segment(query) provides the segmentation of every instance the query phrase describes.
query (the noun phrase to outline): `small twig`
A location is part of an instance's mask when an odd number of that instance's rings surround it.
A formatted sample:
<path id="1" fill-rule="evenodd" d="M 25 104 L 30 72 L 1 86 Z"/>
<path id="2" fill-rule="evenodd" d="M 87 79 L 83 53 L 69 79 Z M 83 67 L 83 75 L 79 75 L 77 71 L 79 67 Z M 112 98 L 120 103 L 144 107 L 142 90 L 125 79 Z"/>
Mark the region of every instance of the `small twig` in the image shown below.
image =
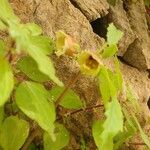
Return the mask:
<path id="1" fill-rule="evenodd" d="M 74 76 L 72 77 L 70 81 L 69 81 L 67 86 L 66 86 L 64 90 L 57 99 L 55 104 L 56 106 L 57 107 L 61 101 L 62 99 L 65 95 L 67 91 L 71 88 L 74 83 L 76 83 L 80 76 L 80 72 L 79 72 Z"/>
<path id="2" fill-rule="evenodd" d="M 97 104 L 99 105 L 96 105 L 82 109 L 79 109 L 65 114 L 61 117 L 57 118 L 57 122 L 58 121 L 64 116 L 69 116 L 83 111 L 89 111 L 95 108 L 100 108 L 105 106 L 101 104 Z"/>
<path id="3" fill-rule="evenodd" d="M 70 113 L 69 115 L 72 115 L 79 112 L 84 111 L 89 111 L 95 108 L 105 107 L 104 106 L 104 105 L 99 104 L 97 105 L 93 105 L 95 106 L 88 107 L 84 109 L 79 109 Z"/>
<path id="4" fill-rule="evenodd" d="M 40 132 L 38 128 L 38 126 L 31 134 L 28 138 L 25 143 L 21 149 L 22 150 L 28 150 L 29 145 L 30 145 L 35 138 L 36 137 L 38 136 Z"/>
<path id="5" fill-rule="evenodd" d="M 144 143 L 140 143 L 136 142 L 138 143 L 134 142 L 130 142 L 127 144 L 134 145 L 139 145 L 143 146 L 141 145 L 147 145 Z"/>

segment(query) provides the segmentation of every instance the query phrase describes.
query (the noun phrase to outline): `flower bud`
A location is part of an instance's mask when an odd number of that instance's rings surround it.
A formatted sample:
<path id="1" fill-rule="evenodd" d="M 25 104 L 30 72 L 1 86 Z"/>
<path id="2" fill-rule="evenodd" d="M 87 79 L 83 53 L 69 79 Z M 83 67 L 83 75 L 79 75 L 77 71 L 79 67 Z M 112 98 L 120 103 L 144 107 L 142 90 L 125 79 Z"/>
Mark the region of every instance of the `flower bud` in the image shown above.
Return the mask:
<path id="1" fill-rule="evenodd" d="M 78 62 L 80 66 L 80 69 L 82 73 L 88 75 L 95 76 L 99 73 L 100 69 L 100 68 L 102 64 L 100 57 L 95 53 L 90 51 L 85 51 L 81 53 L 78 57 Z"/>
<path id="2" fill-rule="evenodd" d="M 72 38 L 68 35 L 62 31 L 58 31 L 56 34 L 56 50 L 57 48 L 56 53 L 56 55 L 59 56 L 64 55 L 64 54 L 69 56 L 73 56 L 79 52 L 80 48 L 80 46 L 75 42 L 73 38 Z"/>

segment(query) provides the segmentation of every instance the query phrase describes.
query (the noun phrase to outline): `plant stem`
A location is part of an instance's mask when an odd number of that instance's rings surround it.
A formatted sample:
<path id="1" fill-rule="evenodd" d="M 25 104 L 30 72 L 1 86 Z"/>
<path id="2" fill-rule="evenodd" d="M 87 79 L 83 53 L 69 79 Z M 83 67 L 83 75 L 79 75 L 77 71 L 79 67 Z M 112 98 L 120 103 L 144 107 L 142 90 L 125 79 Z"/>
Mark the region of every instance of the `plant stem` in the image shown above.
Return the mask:
<path id="1" fill-rule="evenodd" d="M 29 145 L 31 144 L 35 137 L 39 135 L 40 131 L 37 127 L 31 134 L 28 138 L 25 143 L 21 149 L 22 150 L 28 150 Z"/>
<path id="2" fill-rule="evenodd" d="M 83 111 L 89 111 L 95 108 L 104 108 L 104 105 L 100 104 L 92 106 L 91 106 L 84 109 L 80 109 L 67 113 L 62 116 L 62 117 L 67 116 L 69 116 Z M 58 121 L 62 118 L 60 117 L 56 119 L 58 120 L 56 121 Z"/>
<path id="3" fill-rule="evenodd" d="M 140 143 L 136 142 L 138 143 L 134 142 L 131 142 L 127 144 L 134 145 L 140 145 L 138 146 L 142 145 L 140 146 L 145 145 L 147 144 L 144 143 Z"/>
<path id="4" fill-rule="evenodd" d="M 79 109 L 70 113 L 69 115 L 72 115 L 79 112 L 84 111 L 89 111 L 95 108 L 105 107 L 103 106 L 105 105 L 100 104 L 96 105 L 93 106 L 89 107 L 88 107 L 84 109 Z"/>
<path id="5" fill-rule="evenodd" d="M 79 72 L 75 75 L 74 75 L 68 83 L 64 90 L 57 99 L 55 105 L 57 107 L 61 101 L 62 99 L 70 88 L 72 87 L 72 85 L 76 83 L 80 76 L 80 72 Z"/>

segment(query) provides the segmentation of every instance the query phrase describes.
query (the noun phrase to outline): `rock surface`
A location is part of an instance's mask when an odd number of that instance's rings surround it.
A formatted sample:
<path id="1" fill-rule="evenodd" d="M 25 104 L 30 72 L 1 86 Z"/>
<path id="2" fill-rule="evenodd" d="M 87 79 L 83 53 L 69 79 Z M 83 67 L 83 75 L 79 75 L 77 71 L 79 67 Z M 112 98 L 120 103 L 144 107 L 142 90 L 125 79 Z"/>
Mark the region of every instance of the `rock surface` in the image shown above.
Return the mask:
<path id="1" fill-rule="evenodd" d="M 63 30 L 68 34 L 75 38 L 81 45 L 82 48 L 85 49 L 97 49 L 103 43 L 103 39 L 98 36 L 94 33 L 93 34 L 92 28 L 89 22 L 83 14 L 78 9 L 73 6 L 69 0 L 52 0 L 51 2 L 48 0 L 43 0 L 38 6 L 34 14 L 35 21 L 42 26 L 45 33 L 53 37 L 55 36 L 55 32 L 59 30 Z"/>
<path id="2" fill-rule="evenodd" d="M 119 56 L 123 56 L 126 51 L 131 43 L 133 43 L 135 39 L 135 35 L 133 30 L 131 28 L 131 24 L 130 26 L 129 20 L 126 14 L 126 12 L 123 7 L 123 2 L 122 0 L 118 0 L 116 5 L 113 8 L 112 6 L 110 7 L 109 16 L 110 21 L 114 22 L 114 23 L 120 30 L 124 32 L 124 33 L 123 37 L 119 43 L 119 50 L 118 54 Z"/>
<path id="3" fill-rule="evenodd" d="M 90 22 L 102 17 L 108 14 L 109 5 L 108 4 L 106 0 L 91 0 L 93 1 L 85 0 L 70 0 L 74 6 L 78 8 L 87 18 Z"/>
<path id="4" fill-rule="evenodd" d="M 21 18 L 24 23 L 33 21 L 40 25 L 45 33 L 55 39 L 55 32 L 58 30 L 63 30 L 77 40 L 80 44 L 83 49 L 89 49 L 94 50 L 103 45 L 104 39 L 98 35 L 94 33 L 90 22 L 96 19 L 106 15 L 108 13 L 110 21 L 114 22 L 117 27 L 124 32 L 124 36 L 119 44 L 120 49 L 118 55 L 123 56 L 124 60 L 134 67 L 128 66 L 128 64 L 122 63 L 121 66 L 122 70 L 125 80 L 130 82 L 136 94 L 139 99 L 140 103 L 145 109 L 145 116 L 149 115 L 149 111 L 147 106 L 147 102 L 150 96 L 150 80 L 148 77 L 148 72 L 146 71 L 150 66 L 150 59 L 149 61 L 150 54 L 148 29 L 145 14 L 145 9 L 143 4 L 143 0 L 137 0 L 137 2 L 133 4 L 127 1 L 118 0 L 118 4 L 114 7 L 111 6 L 109 11 L 109 4 L 104 0 L 92 0 L 94 1 L 86 0 L 35 0 L 10 0 L 11 4 L 17 15 Z M 70 116 L 69 120 L 66 123 L 67 128 L 71 131 L 72 135 L 70 145 L 66 148 L 71 150 L 80 149 L 80 142 L 82 135 L 86 139 L 88 147 L 94 150 L 95 147 L 91 133 L 91 125 L 94 119 L 103 117 L 103 109 L 99 109 L 93 110 L 93 108 L 90 112 L 82 111 Z M 85 99 L 87 106 L 92 106 L 100 103 L 99 98 L 99 91 L 95 79 L 88 78 L 82 76 L 74 86 L 73 89 L 79 94 L 82 99 Z M 58 75 L 66 85 L 70 77 L 78 72 L 78 65 L 74 61 L 69 58 L 60 58 L 60 59 L 53 57 Z M 145 69 L 145 70 L 140 71 L 133 67 Z M 106 62 L 111 66 L 112 62 L 110 59 L 110 62 Z"/>
<path id="5" fill-rule="evenodd" d="M 139 69 L 143 69 L 145 70 L 150 68 L 150 37 L 148 31 L 148 27 L 146 19 L 146 11 L 143 0 L 139 0 L 134 3 L 132 3 L 129 1 L 124 2 L 126 6 L 126 10 L 131 26 L 131 27 L 134 32 L 136 36 L 136 38 L 134 42 L 129 46 L 124 56 L 124 60 L 126 61 L 133 66 L 139 68 Z"/>

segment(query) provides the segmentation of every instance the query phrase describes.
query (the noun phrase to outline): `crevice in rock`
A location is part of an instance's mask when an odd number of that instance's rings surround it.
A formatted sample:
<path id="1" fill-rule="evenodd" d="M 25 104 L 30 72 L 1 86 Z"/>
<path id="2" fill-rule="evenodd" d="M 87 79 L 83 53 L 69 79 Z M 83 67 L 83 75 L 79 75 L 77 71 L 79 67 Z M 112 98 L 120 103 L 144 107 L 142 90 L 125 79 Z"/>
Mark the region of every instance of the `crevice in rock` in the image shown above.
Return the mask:
<path id="1" fill-rule="evenodd" d="M 120 61 L 121 62 L 124 64 L 134 68 L 136 68 L 130 64 L 126 61 L 124 60 L 122 56 L 117 56 L 117 57 Z"/>
<path id="2" fill-rule="evenodd" d="M 149 80 L 150 78 L 150 69 L 147 69 L 148 75 Z"/>
<path id="3" fill-rule="evenodd" d="M 117 56 L 118 59 L 124 64 L 126 64 L 126 62 L 123 58 L 122 56 Z"/>
<path id="4" fill-rule="evenodd" d="M 33 13 L 33 17 L 35 15 L 37 10 L 41 3 L 36 4 L 35 2 L 35 7 Z"/>
<path id="5" fill-rule="evenodd" d="M 84 14 L 81 9 L 74 0 L 69 0 L 72 5 L 76 8 L 88 19 Z"/>
<path id="6" fill-rule="evenodd" d="M 110 22 L 109 18 L 109 14 L 107 14 L 107 15 L 101 18 L 99 18 L 91 22 L 91 25 L 93 29 L 93 32 L 100 36 L 101 37 L 103 37 L 106 41 L 107 28 Z"/>
<path id="7" fill-rule="evenodd" d="M 78 6 L 74 0 L 69 0 L 73 6 L 81 11 L 80 7 Z"/>
<path id="8" fill-rule="evenodd" d="M 128 11 L 128 7 L 126 3 L 127 2 L 123 0 L 123 8 L 127 13 Z"/>
<path id="9" fill-rule="evenodd" d="M 107 28 L 110 22 L 111 22 L 110 19 L 109 13 L 106 15 L 107 16 L 102 17 L 90 22 L 89 18 L 85 15 L 83 11 L 76 2 L 75 0 L 69 0 L 71 4 L 83 14 L 87 19 L 87 21 L 88 19 L 90 23 L 94 33 L 101 37 L 103 37 L 106 41 Z M 108 9 L 108 13 L 109 11 Z"/>
<path id="10" fill-rule="evenodd" d="M 147 105 L 150 110 L 150 96 L 147 102 Z"/>

